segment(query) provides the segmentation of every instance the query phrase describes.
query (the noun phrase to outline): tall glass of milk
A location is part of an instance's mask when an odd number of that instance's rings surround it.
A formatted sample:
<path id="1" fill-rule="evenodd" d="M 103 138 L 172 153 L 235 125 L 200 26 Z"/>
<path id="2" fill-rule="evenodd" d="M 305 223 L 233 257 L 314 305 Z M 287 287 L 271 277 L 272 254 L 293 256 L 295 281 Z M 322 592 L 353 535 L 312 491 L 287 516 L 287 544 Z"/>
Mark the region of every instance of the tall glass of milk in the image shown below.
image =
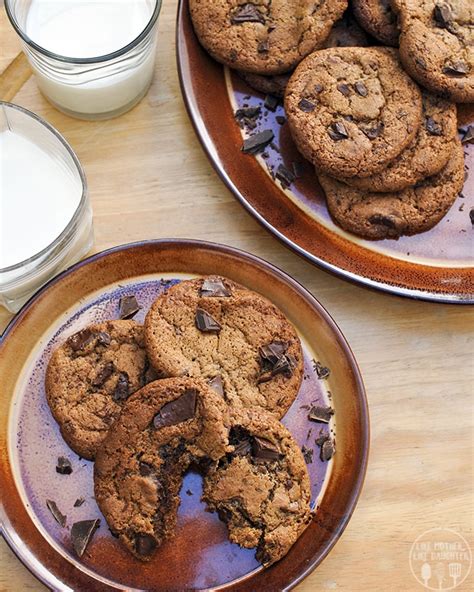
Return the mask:
<path id="1" fill-rule="evenodd" d="M 79 161 L 66 140 L 53 128 L 38 116 L 12 103 L 0 102 L 0 304 L 14 313 L 41 286 L 53 276 L 82 257 L 90 250 L 93 240 L 92 213 L 89 201 L 85 176 Z"/>
<path id="2" fill-rule="evenodd" d="M 70 115 L 85 119 L 105 119 L 117 116 L 132 108 L 146 94 L 153 77 L 156 50 L 157 24 L 162 0 L 5 0 L 6 10 L 12 24 L 23 41 L 23 49 L 35 73 L 38 85 L 43 94 L 60 110 Z"/>

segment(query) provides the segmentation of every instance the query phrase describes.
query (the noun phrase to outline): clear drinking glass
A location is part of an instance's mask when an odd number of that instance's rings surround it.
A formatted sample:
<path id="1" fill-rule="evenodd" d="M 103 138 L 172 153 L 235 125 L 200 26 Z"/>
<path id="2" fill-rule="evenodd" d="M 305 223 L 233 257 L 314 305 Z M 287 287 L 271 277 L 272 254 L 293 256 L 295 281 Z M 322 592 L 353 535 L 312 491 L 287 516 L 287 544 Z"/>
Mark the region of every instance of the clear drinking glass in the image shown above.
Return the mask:
<path id="1" fill-rule="evenodd" d="M 38 289 L 52 277 L 87 254 L 93 243 L 93 235 L 92 212 L 89 200 L 85 175 L 79 160 L 65 139 L 51 126 L 35 114 L 17 105 L 0 101 L 0 132 L 8 130 L 29 140 L 50 156 L 71 180 L 72 186 L 77 186 L 78 204 L 71 218 L 59 235 L 52 238 L 52 242 L 40 251 L 31 255 L 29 258 L 8 267 L 0 268 L 0 304 L 15 313 Z M 2 155 L 0 151 L 0 181 L 2 169 Z M 26 176 L 28 174 L 28 162 L 24 162 Z M 41 225 L 43 221 L 39 218 L 36 224 Z M 45 216 L 51 215 L 51 212 L 44 212 Z M 20 223 L 12 220 L 11 223 Z"/>
<path id="2" fill-rule="evenodd" d="M 28 16 L 32 5 L 32 0 L 5 0 L 5 6 L 8 17 L 23 43 L 23 49 L 35 74 L 39 88 L 49 101 L 59 109 L 69 115 L 83 119 L 105 119 L 118 116 L 132 108 L 146 94 L 153 78 L 156 50 L 158 16 L 161 9 L 161 0 L 140 0 L 149 12 L 150 18 L 145 27 L 135 39 L 123 47 L 119 47 L 111 53 L 95 57 L 80 57 L 59 55 L 42 47 L 28 36 L 27 31 Z M 81 31 L 84 45 L 88 44 L 88 30 Z M 107 32 L 106 23 L 99 23 L 104 29 L 104 36 Z M 121 0 L 107 0 L 119 4 Z"/>

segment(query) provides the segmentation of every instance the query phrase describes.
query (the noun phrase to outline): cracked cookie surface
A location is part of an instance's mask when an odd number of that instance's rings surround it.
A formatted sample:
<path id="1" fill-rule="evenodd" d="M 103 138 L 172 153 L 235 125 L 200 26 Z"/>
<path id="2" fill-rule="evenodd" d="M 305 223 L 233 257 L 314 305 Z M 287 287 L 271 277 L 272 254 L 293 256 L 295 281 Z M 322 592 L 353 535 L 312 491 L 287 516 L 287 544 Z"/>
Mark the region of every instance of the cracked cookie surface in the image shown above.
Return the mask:
<path id="1" fill-rule="evenodd" d="M 392 0 L 392 5 L 399 16 L 400 28 L 400 56 L 406 70 L 421 84 L 430 90 L 454 101 L 466 103 L 474 102 L 474 3 L 470 0 Z"/>
<path id="2" fill-rule="evenodd" d="M 409 146 L 381 172 L 369 177 L 340 179 L 351 186 L 360 189 L 375 192 L 384 192 L 399 191 L 417 183 L 422 180 L 437 173 L 445 166 L 453 151 L 457 130 L 457 118 L 456 105 L 427 92 L 423 92 L 423 118 L 417 135 Z"/>
<path id="3" fill-rule="evenodd" d="M 219 382 L 224 400 L 231 406 L 260 406 L 280 417 L 287 411 L 297 394 L 302 379 L 303 357 L 300 341 L 294 328 L 279 309 L 264 297 L 225 278 L 214 276 L 182 281 L 163 294 L 152 304 L 145 321 L 145 335 L 150 361 L 159 372 L 166 376 L 183 376 L 200 377 Z"/>
<path id="4" fill-rule="evenodd" d="M 350 187 L 335 179 L 319 174 L 319 181 L 325 192 L 329 211 L 334 219 L 342 228 L 359 236 L 370 239 L 398 238 L 403 235 L 411 235 L 426 231 L 436 225 L 445 215 L 462 189 L 464 181 L 464 165 L 463 150 L 459 140 L 457 140 L 447 165 L 438 174 L 424 180 L 417 185 L 398 192 L 386 193 L 372 193 Z"/>
<path id="5" fill-rule="evenodd" d="M 128 396 L 156 377 L 156 372 L 150 367 L 145 350 L 143 327 L 132 320 L 115 320 L 89 326 L 68 338 L 65 343 L 54 351 L 47 368 L 46 377 L 46 391 L 48 403 L 53 414 L 60 427 L 63 438 L 74 451 L 84 458 L 93 459 L 97 450 Z"/>
<path id="6" fill-rule="evenodd" d="M 391 7 L 390 0 L 352 0 L 353 11 L 356 18 L 364 29 L 383 43 L 394 47 L 398 46 L 398 38 L 399 34 L 397 26 L 397 18 Z"/>
<path id="7" fill-rule="evenodd" d="M 196 33 L 202 45 L 217 60 L 233 68 L 259 74 L 281 74 L 289 71 L 305 56 L 322 44 L 330 32 L 332 26 L 342 15 L 347 6 L 347 0 L 333 0 L 329 2 L 318 0 L 254 0 L 250 2 L 243 0 L 190 0 L 189 4 L 190 12 Z"/>
<path id="8" fill-rule="evenodd" d="M 370 47 L 364 48 L 347 47 L 326 49 L 315 52 L 303 60 L 296 69 L 287 86 L 285 94 L 285 111 L 293 138 L 300 152 L 320 170 L 335 177 L 368 176 L 382 170 L 406 148 L 418 131 L 422 116 L 422 102 L 419 88 L 402 69 L 395 49 Z"/>
<path id="9" fill-rule="evenodd" d="M 212 511 L 217 511 L 222 520 L 226 522 L 231 541 L 248 548 L 257 547 L 256 557 L 263 565 L 268 566 L 285 555 L 310 522 L 310 482 L 302 452 L 286 428 L 271 415 L 261 409 L 246 409 L 232 414 L 229 441 L 233 449 L 217 463 L 211 466 L 205 477 L 203 499 Z"/>

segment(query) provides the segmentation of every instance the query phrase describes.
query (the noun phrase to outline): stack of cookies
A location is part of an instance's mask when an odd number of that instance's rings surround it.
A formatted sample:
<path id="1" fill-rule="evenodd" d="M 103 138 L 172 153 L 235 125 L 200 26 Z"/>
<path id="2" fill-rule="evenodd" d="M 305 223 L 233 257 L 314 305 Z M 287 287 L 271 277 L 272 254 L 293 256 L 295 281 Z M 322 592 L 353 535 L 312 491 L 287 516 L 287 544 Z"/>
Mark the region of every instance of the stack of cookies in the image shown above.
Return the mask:
<path id="1" fill-rule="evenodd" d="M 128 318 L 92 325 L 71 336 L 53 353 L 46 374 L 47 401 L 66 441 L 80 456 L 96 461 L 94 471 L 95 498 L 113 534 L 139 559 L 147 561 L 174 532 L 184 474 L 191 466 L 199 469 L 204 479 L 204 502 L 226 522 L 230 539 L 244 547 L 257 549 L 257 559 L 268 566 L 285 555 L 310 522 L 310 482 L 303 452 L 280 420 L 297 396 L 303 373 L 303 352 L 296 331 L 280 310 L 262 296 L 220 276 L 183 281 L 168 288 L 151 306 L 143 326 Z M 137 302 L 129 301 L 122 309 L 122 317 L 130 317 L 138 310 Z"/>
<path id="2" fill-rule="evenodd" d="M 189 0 L 191 17 L 200 42 L 215 59 L 239 71 L 249 85 L 265 93 L 283 97 L 288 125 L 298 150 L 313 164 L 333 219 L 344 229 L 367 239 L 397 238 L 426 231 L 439 222 L 447 212 L 462 188 L 464 180 L 463 150 L 457 135 L 456 103 L 474 102 L 474 3 L 462 0 L 352 0 L 350 9 L 343 0 L 318 3 L 308 0 L 274 1 L 270 3 L 259 0 Z M 377 40 L 374 47 L 356 23 Z"/>

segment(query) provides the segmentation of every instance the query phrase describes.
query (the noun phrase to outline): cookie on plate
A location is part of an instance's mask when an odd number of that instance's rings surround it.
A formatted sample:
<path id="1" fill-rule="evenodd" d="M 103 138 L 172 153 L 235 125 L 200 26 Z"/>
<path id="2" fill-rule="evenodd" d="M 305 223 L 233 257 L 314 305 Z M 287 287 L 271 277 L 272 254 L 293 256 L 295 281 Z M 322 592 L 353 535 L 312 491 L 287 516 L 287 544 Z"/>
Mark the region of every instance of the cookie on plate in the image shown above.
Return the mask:
<path id="1" fill-rule="evenodd" d="M 166 376 L 180 376 L 201 377 L 212 382 L 214 386 L 231 406 L 257 406 L 267 409 L 279 417 L 283 416 L 295 398 L 302 380 L 303 356 L 300 341 L 294 328 L 279 309 L 264 297 L 225 278 L 214 276 L 184 281 L 171 287 L 152 304 L 145 321 L 145 337 L 150 361 L 159 372 Z"/>
<path id="2" fill-rule="evenodd" d="M 392 0 L 393 7 L 399 14 L 400 32 L 400 56 L 404 66 L 411 76 L 428 89 L 455 102 L 465 103 L 474 102 L 474 3 L 470 0 L 459 0 L 452 2 L 441 0 Z"/>
<path id="3" fill-rule="evenodd" d="M 460 141 L 455 141 L 453 152 L 445 168 L 436 175 L 428 178 L 414 186 L 398 192 L 386 193 L 372 193 L 354 188 L 325 175 L 319 175 L 319 180 L 325 192 L 329 211 L 336 222 L 345 230 L 367 239 L 396 239 L 403 235 L 411 235 L 427 231 L 437 224 L 445 215 L 462 189 L 464 181 L 464 166 L 463 151 Z"/>
<path id="4" fill-rule="evenodd" d="M 457 113 L 455 104 L 425 91 L 423 95 L 423 119 L 418 134 L 407 148 L 382 171 L 369 177 L 340 179 L 351 186 L 363 190 L 374 192 L 388 192 L 399 191 L 415 184 L 422 180 L 439 172 L 447 163 L 452 154 L 457 133 Z"/>
<path id="5" fill-rule="evenodd" d="M 336 177 L 369 176 L 382 170 L 408 146 L 418 132 L 422 117 L 422 103 L 420 89 L 402 69 L 395 49 L 379 47 L 345 47 L 316 51 L 301 62 L 290 79 L 285 94 L 285 111 L 293 138 L 300 152 L 321 171 Z"/>
<path id="6" fill-rule="evenodd" d="M 232 415 L 229 441 L 233 448 L 231 452 L 211 466 L 204 479 L 203 499 L 211 510 L 216 511 L 227 526 L 230 540 L 246 548 L 257 547 L 256 557 L 263 565 L 268 566 L 283 557 L 308 525 L 311 517 L 310 506 L 310 482 L 304 458 L 300 449 L 287 429 L 274 417 L 261 409 L 244 409 Z"/>
<path id="7" fill-rule="evenodd" d="M 332 0 L 328 2 L 316 3 L 312 0 L 254 0 L 250 2 L 242 0 L 189 0 L 190 13 L 196 33 L 202 45 L 215 59 L 233 68 L 257 74 L 273 75 L 288 72 L 306 55 L 322 44 L 327 37 L 333 25 L 342 15 L 347 6 L 347 0 Z"/>
<path id="8" fill-rule="evenodd" d="M 367 32 L 386 45 L 397 47 L 399 33 L 397 25 L 397 17 L 391 7 L 390 0 L 352 0 L 352 6 L 354 15 L 360 24 Z"/>
<path id="9" fill-rule="evenodd" d="M 179 494 L 184 474 L 192 462 L 196 464 L 216 462 L 231 449 L 228 442 L 229 421 L 227 407 L 220 396 L 216 393 L 201 379 L 175 378 L 156 381 L 146 386 L 129 399 L 123 407 L 121 414 L 97 453 L 94 471 L 95 498 L 111 530 L 131 553 L 141 560 L 149 560 L 164 540 L 172 536 L 175 529 L 177 512 L 180 501 Z"/>
<path id="10" fill-rule="evenodd" d="M 65 343 L 55 350 L 49 362 L 46 374 L 46 388 L 47 400 L 53 415 L 58 423 L 64 439 L 75 452 L 84 458 L 93 459 L 98 449 L 128 396 L 150 381 L 156 379 L 157 373 L 150 367 L 145 350 L 143 327 L 132 320 L 115 320 L 89 326 L 68 338 Z"/>
<path id="11" fill-rule="evenodd" d="M 324 48 L 334 47 L 367 46 L 368 42 L 367 36 L 364 32 L 352 18 L 346 14 L 340 20 L 335 23 L 323 45 Z M 247 84 L 256 90 L 265 94 L 271 94 L 281 98 L 284 94 L 288 82 L 291 76 L 292 71 L 285 74 L 270 76 L 261 75 L 242 71 L 238 73 Z"/>

